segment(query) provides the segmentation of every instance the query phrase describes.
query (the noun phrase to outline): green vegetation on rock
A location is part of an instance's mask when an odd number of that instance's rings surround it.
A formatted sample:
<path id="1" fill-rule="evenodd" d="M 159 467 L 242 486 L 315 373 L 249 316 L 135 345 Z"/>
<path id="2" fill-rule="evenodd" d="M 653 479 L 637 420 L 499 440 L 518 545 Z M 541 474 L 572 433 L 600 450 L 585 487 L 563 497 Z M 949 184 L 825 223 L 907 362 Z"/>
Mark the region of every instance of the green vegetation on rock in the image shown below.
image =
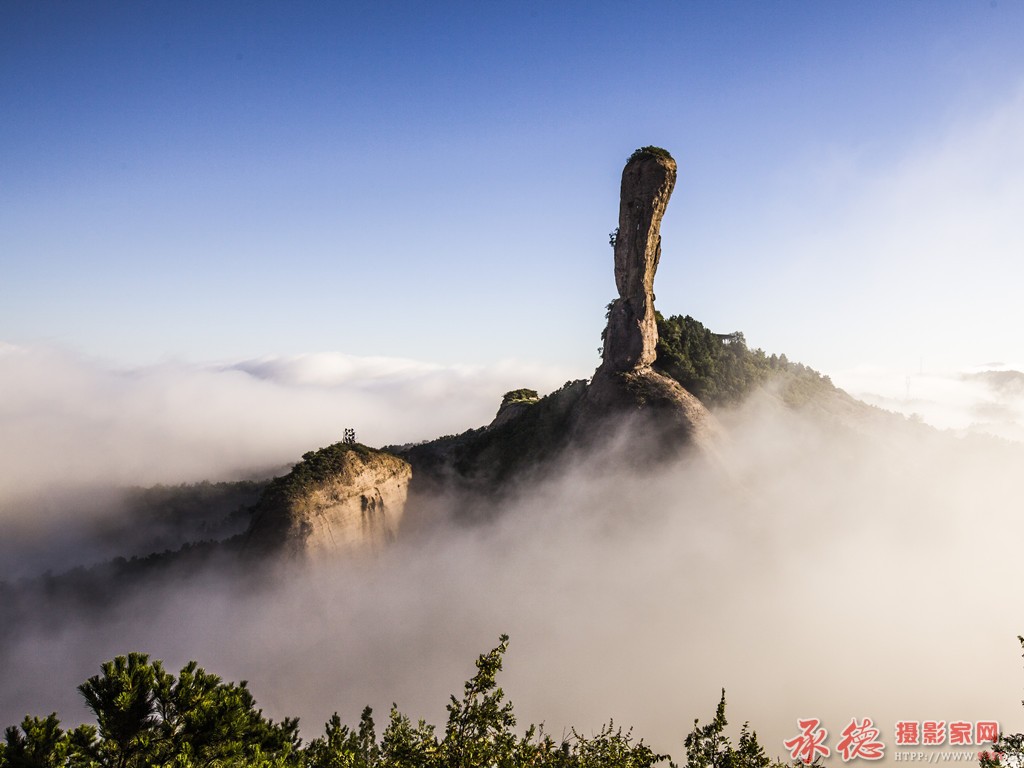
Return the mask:
<path id="1" fill-rule="evenodd" d="M 508 404 L 520 402 L 530 402 L 538 400 L 539 396 L 537 390 L 523 388 L 506 392 L 503 397 L 502 404 L 503 406 Z"/>
<path id="2" fill-rule="evenodd" d="M 670 160 L 674 160 L 671 155 L 666 149 L 657 146 L 649 145 L 637 149 L 632 153 L 627 162 L 631 161 L 643 155 L 649 155 Z"/>
<path id="3" fill-rule="evenodd" d="M 761 349 L 748 349 L 743 333 L 715 334 L 691 316 L 672 316 L 668 318 L 656 313 L 659 338 L 654 368 L 677 381 L 708 407 L 738 404 L 758 387 L 776 378 L 781 382 L 781 396 L 789 405 L 801 405 L 819 394 L 835 391 L 829 378 L 800 363 L 792 363 L 783 355 L 768 355 Z"/>
<path id="4" fill-rule="evenodd" d="M 301 460 L 287 475 L 277 478 L 267 487 L 266 497 L 296 498 L 306 493 L 317 485 L 325 482 L 345 469 L 347 459 L 349 454 L 353 453 L 365 460 L 382 453 L 359 443 L 339 442 L 318 450 L 304 453 Z"/>
<path id="5" fill-rule="evenodd" d="M 469 430 L 459 435 L 450 435 L 399 451 L 414 467 L 414 481 L 429 482 L 428 478 L 436 478 L 443 483 L 454 483 L 462 490 L 470 490 L 493 496 L 505 486 L 506 481 L 529 472 L 540 472 L 568 443 L 572 409 L 585 392 L 587 384 L 584 380 L 567 381 L 559 390 L 537 399 L 535 390 L 521 389 L 506 393 L 501 407 L 526 405 L 515 417 L 494 426 Z"/>

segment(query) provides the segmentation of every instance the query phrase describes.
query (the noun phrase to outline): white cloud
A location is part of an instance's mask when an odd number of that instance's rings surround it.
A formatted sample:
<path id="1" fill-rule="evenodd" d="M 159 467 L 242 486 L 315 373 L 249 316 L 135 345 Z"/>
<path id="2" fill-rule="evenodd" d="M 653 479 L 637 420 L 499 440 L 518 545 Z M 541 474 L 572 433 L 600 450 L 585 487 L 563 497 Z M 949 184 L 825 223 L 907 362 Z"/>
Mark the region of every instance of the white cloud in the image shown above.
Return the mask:
<path id="1" fill-rule="evenodd" d="M 412 716 L 442 721 L 447 698 L 471 674 L 474 655 L 491 647 L 501 631 L 513 635 L 502 683 L 524 723 L 543 719 L 556 736 L 572 723 L 588 734 L 610 716 L 677 758 L 694 717 L 710 718 L 721 687 L 727 687 L 733 729 L 749 718 L 772 755 L 782 755 L 782 740 L 795 734 L 796 717 L 820 716 L 835 734 L 852 717 L 877 719 L 892 750 L 891 724 L 898 719 L 996 719 L 1014 731 L 1020 722 L 1019 615 L 1014 611 L 1024 597 L 1015 557 L 993 556 L 994 541 L 1020 540 L 1021 448 L 992 441 L 967 442 L 882 419 L 854 432 L 780 407 L 766 397 L 722 416 L 732 438 L 723 455 L 733 470 L 727 477 L 696 461 L 639 470 L 623 455 L 568 465 L 549 482 L 533 484 L 503 504 L 497 525 L 438 527 L 401 541 L 376 561 L 324 564 L 316 571 L 274 575 L 262 589 L 241 592 L 215 576 L 147 588 L 137 599 L 94 621 L 64 621 L 61 632 L 43 631 L 7 647 L 0 696 L 7 722 L 56 709 L 70 722 L 86 716 L 73 688 L 115 654 L 144 649 L 175 668 L 192 657 L 228 679 L 247 679 L 261 706 L 272 716 L 300 715 L 308 737 L 336 710 L 351 723 L 365 704 L 374 705 L 379 725 L 392 701 Z"/>
<path id="2" fill-rule="evenodd" d="M 445 366 L 400 359 L 357 357 L 332 353 L 215 364 L 170 363 L 134 369 L 120 369 L 61 350 L 47 347 L 19 347 L 7 344 L 0 348 L 0 458 L 0 510 L 4 500 L 58 488 L 111 484 L 142 485 L 228 478 L 293 464 L 304 452 L 340 440 L 345 427 L 355 428 L 360 441 L 373 445 L 418 441 L 487 424 L 493 417 L 504 391 L 526 385 L 546 392 L 581 374 L 511 360 L 491 366 Z"/>
<path id="3" fill-rule="evenodd" d="M 1006 365 L 987 365 L 962 371 L 942 372 L 920 372 L 909 375 L 881 367 L 863 366 L 833 374 L 833 382 L 857 398 L 876 406 L 921 420 L 938 428 L 952 430 L 963 434 L 982 433 L 1024 443 L 1024 386 L 1019 385 L 1024 379 L 1019 367 Z M 1002 384 L 995 375 L 1001 373 L 1011 377 L 1010 384 Z"/>

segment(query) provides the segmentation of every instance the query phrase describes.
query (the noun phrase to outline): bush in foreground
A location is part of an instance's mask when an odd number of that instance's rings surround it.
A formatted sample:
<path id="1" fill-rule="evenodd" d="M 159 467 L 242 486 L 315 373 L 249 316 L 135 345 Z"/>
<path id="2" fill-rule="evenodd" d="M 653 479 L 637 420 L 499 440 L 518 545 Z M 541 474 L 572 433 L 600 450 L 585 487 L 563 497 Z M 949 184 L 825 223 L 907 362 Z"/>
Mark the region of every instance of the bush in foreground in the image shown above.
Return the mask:
<path id="1" fill-rule="evenodd" d="M 647 768 L 670 760 L 611 722 L 589 739 L 573 729 L 568 737 L 556 740 L 533 724 L 518 736 L 513 708 L 496 681 L 509 638 L 503 635 L 498 646 L 476 660 L 476 673 L 465 685 L 461 699 L 452 695 L 443 732 L 421 720 L 415 724 L 394 706 L 379 740 L 370 708 L 364 709 L 359 725 L 353 729 L 343 724 L 336 713 L 326 725 L 324 734 L 301 746 L 296 718 L 276 723 L 259 710 L 245 683 L 226 683 L 191 662 L 175 676 L 143 654 L 133 653 L 102 664 L 101 672 L 78 687 L 97 722 L 63 730 L 55 713 L 44 718 L 26 717 L 20 726 L 8 727 L 0 747 L 0 768 L 141 768 L 145 766 L 263 768 L 521 768 Z M 686 738 L 687 768 L 770 768 L 778 765 L 769 759 L 745 725 L 737 750 L 722 733 L 726 724 L 724 691 L 714 719 L 707 727 L 695 722 L 693 732 Z"/>

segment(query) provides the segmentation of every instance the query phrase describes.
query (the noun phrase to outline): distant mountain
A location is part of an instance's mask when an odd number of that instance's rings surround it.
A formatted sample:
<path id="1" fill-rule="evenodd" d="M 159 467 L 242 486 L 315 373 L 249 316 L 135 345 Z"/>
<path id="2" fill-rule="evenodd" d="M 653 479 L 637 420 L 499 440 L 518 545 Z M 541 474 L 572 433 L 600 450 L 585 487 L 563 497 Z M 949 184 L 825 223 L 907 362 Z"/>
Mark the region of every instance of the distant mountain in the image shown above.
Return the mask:
<path id="1" fill-rule="evenodd" d="M 1024 394 L 1024 372 L 1013 370 L 991 370 L 970 374 L 965 374 L 964 377 L 971 380 L 981 381 L 1000 393 L 1016 395 Z"/>

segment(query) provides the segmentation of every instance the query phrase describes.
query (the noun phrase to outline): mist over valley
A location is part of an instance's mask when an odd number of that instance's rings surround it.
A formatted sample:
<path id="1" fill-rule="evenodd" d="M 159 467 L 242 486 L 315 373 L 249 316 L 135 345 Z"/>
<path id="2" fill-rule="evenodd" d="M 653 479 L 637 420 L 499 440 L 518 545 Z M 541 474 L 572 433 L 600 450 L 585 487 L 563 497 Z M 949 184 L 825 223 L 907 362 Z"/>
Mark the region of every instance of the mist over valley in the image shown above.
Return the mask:
<path id="1" fill-rule="evenodd" d="M 6 347 L 0 361 L 15 387 L 4 414 L 6 464 L 26 470 L 5 477 L 3 557 L 0 716 L 15 724 L 25 712 L 56 712 L 70 724 L 88 717 L 74 689 L 102 661 L 137 649 L 177 669 L 193 658 L 228 680 L 247 680 L 269 717 L 297 716 L 306 739 L 337 710 L 353 722 L 364 704 L 384 713 L 393 701 L 413 716 L 440 723 L 447 695 L 466 677 L 467 662 L 507 632 L 512 638 L 502 681 L 522 722 L 543 722 L 550 734 L 597 733 L 609 719 L 630 725 L 656 752 L 677 754 L 694 718 L 707 719 L 725 687 L 732 723 L 750 721 L 770 757 L 783 757 L 798 713 L 835 725 L 870 716 L 887 739 L 896 721 L 932 718 L 998 722 L 1009 731 L 1018 718 L 1014 606 L 1024 593 L 1003 543 L 1020 537 L 1023 445 L 1012 440 L 1023 395 L 1015 371 L 975 372 L 958 377 L 959 412 L 988 416 L 977 428 L 937 429 L 916 411 L 909 417 L 859 401 L 810 368 L 747 346 L 742 333 L 715 334 L 693 318 L 654 312 L 652 284 L 660 253 L 658 226 L 674 179 L 674 163 L 664 150 L 641 148 L 623 170 L 622 217 L 614 250 L 619 299 L 609 304 L 603 363 L 592 378 L 551 386 L 562 372 L 505 367 L 467 369 L 333 356 L 117 372 L 48 350 Z M 477 426 L 430 440 L 411 438 L 473 418 Z M 520 388 L 507 390 L 489 424 L 480 412 L 514 376 Z M 129 477 L 166 483 L 146 489 L 123 487 Z M 364 435 L 393 441 L 382 451 L 366 447 Z M 547 382 L 547 394 L 520 385 Z"/>

